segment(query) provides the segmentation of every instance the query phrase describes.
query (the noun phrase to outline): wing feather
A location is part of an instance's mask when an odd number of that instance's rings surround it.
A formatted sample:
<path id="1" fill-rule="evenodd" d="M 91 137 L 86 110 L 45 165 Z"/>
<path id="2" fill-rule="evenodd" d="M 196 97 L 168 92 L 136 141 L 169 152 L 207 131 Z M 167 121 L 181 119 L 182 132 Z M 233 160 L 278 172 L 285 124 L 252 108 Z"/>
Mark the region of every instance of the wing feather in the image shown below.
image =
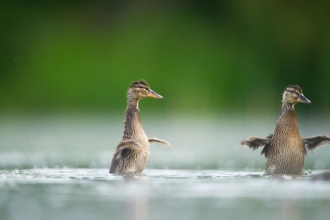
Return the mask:
<path id="1" fill-rule="evenodd" d="M 154 138 L 148 138 L 148 140 L 150 144 L 155 144 L 153 143 L 158 144 L 164 145 L 170 147 L 171 147 L 171 144 L 168 142 L 164 140 L 158 138 L 152 137 Z"/>
<path id="2" fill-rule="evenodd" d="M 244 145 L 248 147 L 253 150 L 255 150 L 260 147 L 263 146 L 268 145 L 270 143 L 272 135 L 270 135 L 265 138 L 263 138 L 252 136 L 247 139 L 242 141 L 241 144 L 242 145 Z"/>
<path id="3" fill-rule="evenodd" d="M 306 148 L 311 151 L 316 149 L 316 148 L 326 144 L 330 144 L 330 137 L 326 135 L 318 135 L 320 136 L 315 136 L 307 138 L 303 138 L 304 143 Z"/>

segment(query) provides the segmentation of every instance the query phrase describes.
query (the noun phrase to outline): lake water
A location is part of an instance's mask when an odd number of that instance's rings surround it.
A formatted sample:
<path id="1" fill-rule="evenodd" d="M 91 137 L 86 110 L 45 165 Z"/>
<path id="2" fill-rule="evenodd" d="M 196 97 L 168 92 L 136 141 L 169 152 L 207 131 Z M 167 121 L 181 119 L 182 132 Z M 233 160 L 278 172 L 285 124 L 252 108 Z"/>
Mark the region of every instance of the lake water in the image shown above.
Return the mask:
<path id="1" fill-rule="evenodd" d="M 2 170 L 0 176 L 0 207 L 1 219 L 98 219 L 252 219 L 329 219 L 330 195 L 330 182 L 318 181 L 312 181 L 313 174 L 307 174 L 298 178 L 283 176 L 279 179 L 254 171 L 218 170 L 154 170 L 150 169 L 145 170 L 144 175 L 127 177 L 109 175 L 106 169 L 51 169 L 46 168 L 42 169 L 14 170 Z M 314 176 L 320 171 L 315 171 Z"/>
<path id="2" fill-rule="evenodd" d="M 257 119 L 185 119 L 179 118 L 164 120 L 148 119 L 142 120 L 144 128 L 149 137 L 158 137 L 169 141 L 173 147 L 151 146 L 147 167 L 142 175 L 122 177 L 108 174 L 111 158 L 115 147 L 122 137 L 122 116 L 113 118 L 96 116 L 91 118 L 73 116 L 23 117 L 1 117 L 0 134 L 0 219 L 23 219 L 27 220 L 58 219 L 230 219 L 329 219 L 330 211 L 330 182 L 326 181 L 314 180 L 318 174 L 330 169 L 330 145 L 325 146 L 308 155 L 305 162 L 305 174 L 299 177 L 285 176 L 272 177 L 264 174 L 265 160 L 260 154 L 261 148 L 255 151 L 237 147 L 241 140 L 251 135 L 266 136 L 272 132 L 277 118 Z M 310 122 L 307 120 L 300 122 L 301 134 L 306 137 L 320 134 L 330 134 L 329 124 L 327 120 Z"/>

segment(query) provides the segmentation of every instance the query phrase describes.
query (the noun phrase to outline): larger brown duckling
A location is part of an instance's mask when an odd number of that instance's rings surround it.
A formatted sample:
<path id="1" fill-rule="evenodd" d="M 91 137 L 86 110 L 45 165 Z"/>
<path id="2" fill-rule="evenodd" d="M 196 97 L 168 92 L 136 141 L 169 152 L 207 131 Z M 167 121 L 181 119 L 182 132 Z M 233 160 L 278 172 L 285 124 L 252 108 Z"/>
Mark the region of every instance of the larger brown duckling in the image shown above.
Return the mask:
<path id="1" fill-rule="evenodd" d="M 149 85 L 144 80 L 133 82 L 130 87 L 127 94 L 127 104 L 126 115 L 124 123 L 124 133 L 122 141 L 118 145 L 114 154 L 111 165 L 109 173 L 123 174 L 127 173 L 133 174 L 137 174 L 142 173 L 145 167 L 149 153 L 149 143 L 157 143 L 166 145 L 170 146 L 169 142 L 156 138 L 148 138 L 145 133 L 142 127 L 140 120 L 140 112 L 138 107 L 138 103 L 140 99 L 145 98 L 151 98 L 162 99 L 163 97 L 150 89 Z"/>
<path id="2" fill-rule="evenodd" d="M 303 174 L 304 170 L 304 158 L 307 153 L 307 150 L 313 150 L 322 145 L 330 143 L 330 137 L 325 135 L 311 137 L 309 138 L 302 138 L 300 135 L 294 105 L 300 102 L 303 103 L 310 104 L 311 102 L 304 96 L 300 87 L 296 85 L 286 88 L 283 94 L 281 114 L 276 124 L 274 133 L 265 138 L 251 137 L 241 142 L 242 145 L 245 145 L 254 150 L 261 146 L 265 146 L 260 154 L 264 155 L 267 160 L 266 169 L 266 173 L 271 174 Z"/>

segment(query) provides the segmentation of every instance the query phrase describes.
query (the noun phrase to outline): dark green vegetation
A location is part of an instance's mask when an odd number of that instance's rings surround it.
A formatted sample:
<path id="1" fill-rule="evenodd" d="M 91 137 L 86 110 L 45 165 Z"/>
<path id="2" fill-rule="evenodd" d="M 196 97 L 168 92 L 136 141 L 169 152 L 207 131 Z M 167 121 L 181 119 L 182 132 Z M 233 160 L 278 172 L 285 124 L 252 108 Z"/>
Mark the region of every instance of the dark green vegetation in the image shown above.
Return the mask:
<path id="1" fill-rule="evenodd" d="M 280 112 L 281 91 L 289 84 L 299 84 L 308 98 L 313 102 L 313 108 L 300 108 L 301 112 L 307 111 L 328 112 L 330 108 L 329 96 L 330 92 L 330 30 L 329 1 L 242 1 L 146 1 L 95 1 L 59 1 L 52 3 L 41 1 L 7 1 L 0 3 L 0 93 L 1 111 L 14 111 L 34 112 L 90 110 L 105 111 L 122 111 L 125 107 L 125 93 L 131 82 L 141 78 L 146 79 L 153 89 L 165 97 L 165 101 L 157 103 L 144 101 L 145 110 L 162 111 L 167 114 L 178 113 L 208 113 L 226 111 L 248 114 L 273 111 Z"/>

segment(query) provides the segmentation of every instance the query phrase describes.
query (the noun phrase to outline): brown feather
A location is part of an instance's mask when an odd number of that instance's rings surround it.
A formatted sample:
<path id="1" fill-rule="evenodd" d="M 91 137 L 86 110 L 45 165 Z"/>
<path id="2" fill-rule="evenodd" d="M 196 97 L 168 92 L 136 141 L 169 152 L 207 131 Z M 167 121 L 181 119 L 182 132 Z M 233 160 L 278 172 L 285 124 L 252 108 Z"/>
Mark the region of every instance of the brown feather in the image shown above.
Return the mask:
<path id="1" fill-rule="evenodd" d="M 303 138 L 303 142 L 304 142 L 306 148 L 311 151 L 316 149 L 316 148 L 326 144 L 330 144 L 330 137 L 326 135 L 319 135 L 321 136 L 316 136 L 307 138 Z"/>
<path id="2" fill-rule="evenodd" d="M 302 174 L 304 171 L 304 158 L 307 153 L 306 149 L 312 150 L 322 145 L 330 142 L 330 137 L 325 135 L 308 138 L 303 139 L 300 135 L 294 105 L 300 102 L 310 104 L 311 102 L 304 96 L 300 87 L 296 85 L 286 87 L 282 97 L 282 107 L 280 116 L 276 124 L 274 133 L 266 138 L 262 138 L 252 137 L 244 141 L 240 144 L 246 145 L 252 149 L 256 149 L 259 147 L 265 145 L 261 153 L 263 155 L 267 158 L 266 173 L 271 174 Z"/>
<path id="3" fill-rule="evenodd" d="M 247 139 L 242 141 L 241 144 L 242 145 L 248 146 L 250 149 L 255 150 L 260 147 L 265 145 L 269 144 L 270 140 L 270 139 L 265 138 L 261 138 L 253 136 Z"/>
<path id="4" fill-rule="evenodd" d="M 143 129 L 142 125 L 140 121 L 140 112 L 138 108 L 138 103 L 141 98 L 146 98 L 148 93 L 150 92 L 150 88 L 146 81 L 141 80 L 139 81 L 133 82 L 128 90 L 127 97 L 127 106 L 125 119 L 124 124 L 124 132 L 122 141 L 118 145 L 112 159 L 110 170 L 109 172 L 112 173 L 122 174 L 125 173 L 131 173 L 135 174 L 142 173 L 145 167 L 149 153 L 149 141 Z M 158 143 L 168 143 L 159 139 L 154 139 L 154 141 L 159 140 Z"/>
<path id="5" fill-rule="evenodd" d="M 155 143 L 156 144 L 166 145 L 165 146 L 171 147 L 171 144 L 168 142 L 164 140 L 156 138 L 157 137 L 152 137 L 154 138 L 148 138 L 149 143 L 151 144 Z"/>

